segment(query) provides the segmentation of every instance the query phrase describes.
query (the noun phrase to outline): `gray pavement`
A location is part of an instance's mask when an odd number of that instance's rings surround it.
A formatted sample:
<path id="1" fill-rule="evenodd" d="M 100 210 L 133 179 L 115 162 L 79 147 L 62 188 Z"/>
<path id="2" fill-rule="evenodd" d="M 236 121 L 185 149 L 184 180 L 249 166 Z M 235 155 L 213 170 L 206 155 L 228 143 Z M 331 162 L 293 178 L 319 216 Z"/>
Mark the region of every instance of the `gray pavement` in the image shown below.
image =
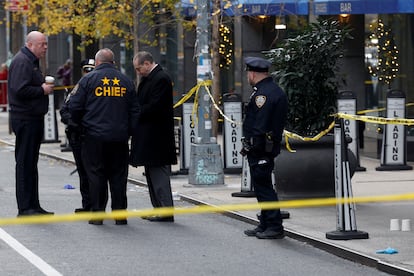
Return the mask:
<path id="1" fill-rule="evenodd" d="M 369 238 L 360 240 L 356 239 L 344 241 L 326 239 L 325 233 L 336 230 L 336 206 L 305 208 L 283 209 L 290 213 L 290 218 L 283 221 L 287 235 L 293 238 L 298 239 L 342 257 L 374 267 L 391 274 L 400 275 L 414 275 L 414 225 L 412 231 L 390 231 L 390 219 L 409 219 L 414 224 L 414 216 L 413 212 L 414 200 L 404 201 L 361 203 L 356 205 L 356 219 L 358 230 L 369 233 Z M 368 157 L 373 154 L 369 152 L 369 147 L 366 143 L 367 153 L 362 152 L 360 158 L 360 165 L 367 170 L 363 172 L 356 172 L 352 179 L 353 192 L 355 197 L 370 196 L 393 195 L 408 193 L 414 193 L 414 171 L 376 171 L 375 167 L 380 165 L 379 160 Z M 231 193 L 240 192 L 241 184 L 241 175 L 235 174 L 225 174 L 225 185 L 206 186 L 202 185 L 195 186 L 188 184 L 188 175 L 172 175 L 172 186 L 173 194 L 193 203 L 214 205 L 252 203 L 256 202 L 255 198 L 248 198 L 232 197 Z M 44 143 L 41 148 L 41 153 L 53 157 L 73 163 L 72 152 L 61 152 L 60 143 Z M 9 133 L 7 112 L 0 112 L 0 143 L 14 145 L 14 135 Z M 257 223 L 256 215 L 259 210 L 249 211 L 228 211 L 228 215 L 254 224 Z M 131 182 L 141 185 L 145 185 L 145 179 L 142 168 L 136 168 L 130 167 L 129 177 Z M 396 249 L 398 254 L 377 254 L 376 252 L 390 247 Z M 59 138 L 64 141 L 63 125 L 59 123 Z M 172 170 L 179 170 L 179 166 L 174 166 Z M 240 229 L 241 236 L 244 229 Z M 408 165 L 414 165 L 410 161 Z"/>

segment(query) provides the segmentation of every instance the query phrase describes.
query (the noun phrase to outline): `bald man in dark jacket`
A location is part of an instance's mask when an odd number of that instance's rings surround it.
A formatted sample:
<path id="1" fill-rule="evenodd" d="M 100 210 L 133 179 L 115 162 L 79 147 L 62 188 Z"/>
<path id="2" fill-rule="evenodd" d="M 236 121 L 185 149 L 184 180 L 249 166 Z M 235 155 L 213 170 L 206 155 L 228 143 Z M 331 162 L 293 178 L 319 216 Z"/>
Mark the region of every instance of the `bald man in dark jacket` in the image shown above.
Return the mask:
<path id="1" fill-rule="evenodd" d="M 16 194 L 18 209 L 18 215 L 21 216 L 45 214 L 49 215 L 54 214 L 45 210 L 39 205 L 38 170 L 38 162 L 40 146 L 44 133 L 44 115 L 47 113 L 49 104 L 48 95 L 53 93 L 53 85 L 45 83 L 44 76 L 41 71 L 39 59 L 45 57 L 48 46 L 46 36 L 40 32 L 36 31 L 32 31 L 27 35 L 25 45 L 16 55 L 13 59 L 9 69 L 8 90 L 8 94 L 10 113 L 11 127 L 16 136 L 15 156 L 16 162 Z"/>
<path id="2" fill-rule="evenodd" d="M 108 182 L 110 187 L 111 197 L 111 210 L 123 210 L 127 208 L 127 197 L 126 193 L 128 170 L 128 142 L 131 132 L 130 127 L 139 112 L 134 83 L 114 66 L 114 54 L 110 49 L 105 48 L 98 51 L 95 57 L 96 67 L 92 72 L 82 77 L 70 94 L 69 111 L 74 124 L 81 125 L 85 133 L 81 153 L 89 183 L 89 194 L 91 211 L 105 211 L 108 199 Z M 116 219 L 116 225 L 127 225 L 127 219 Z M 103 225 L 103 220 L 90 220 L 88 224 Z"/>

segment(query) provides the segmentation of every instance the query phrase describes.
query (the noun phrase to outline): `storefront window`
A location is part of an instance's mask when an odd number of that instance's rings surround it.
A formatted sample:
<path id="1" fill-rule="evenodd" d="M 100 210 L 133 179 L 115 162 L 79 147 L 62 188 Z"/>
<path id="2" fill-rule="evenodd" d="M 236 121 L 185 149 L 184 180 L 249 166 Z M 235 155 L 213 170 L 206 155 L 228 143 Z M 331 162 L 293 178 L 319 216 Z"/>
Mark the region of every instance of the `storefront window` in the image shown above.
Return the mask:
<path id="1" fill-rule="evenodd" d="M 366 80 L 366 106 L 369 108 L 384 107 L 386 103 L 386 94 L 389 89 L 395 89 L 400 90 L 406 94 L 406 104 L 414 102 L 414 56 L 413 52 L 414 44 L 414 37 L 412 33 L 414 25 L 414 14 L 399 14 L 365 15 L 365 16 L 365 62 L 367 75 Z M 414 118 L 414 107 L 407 105 L 407 117 Z"/>

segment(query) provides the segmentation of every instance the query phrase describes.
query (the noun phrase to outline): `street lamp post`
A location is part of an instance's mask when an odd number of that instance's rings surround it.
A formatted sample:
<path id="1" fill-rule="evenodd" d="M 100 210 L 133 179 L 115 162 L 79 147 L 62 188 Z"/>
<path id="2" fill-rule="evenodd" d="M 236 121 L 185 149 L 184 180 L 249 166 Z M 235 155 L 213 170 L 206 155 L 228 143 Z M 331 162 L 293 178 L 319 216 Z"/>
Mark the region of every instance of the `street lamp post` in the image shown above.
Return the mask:
<path id="1" fill-rule="evenodd" d="M 208 85 L 203 85 L 212 78 L 211 63 L 211 55 L 209 50 L 210 40 L 210 0 L 197 0 L 197 36 L 195 48 L 197 61 L 197 81 L 202 84 L 198 92 L 198 105 L 197 112 L 198 136 L 195 143 L 191 145 L 190 155 L 189 178 L 189 184 L 200 185 L 205 185 L 224 184 L 223 166 L 221 158 L 221 153 L 220 146 L 217 144 L 216 137 L 212 137 L 211 104 L 211 94 L 208 90 Z"/>

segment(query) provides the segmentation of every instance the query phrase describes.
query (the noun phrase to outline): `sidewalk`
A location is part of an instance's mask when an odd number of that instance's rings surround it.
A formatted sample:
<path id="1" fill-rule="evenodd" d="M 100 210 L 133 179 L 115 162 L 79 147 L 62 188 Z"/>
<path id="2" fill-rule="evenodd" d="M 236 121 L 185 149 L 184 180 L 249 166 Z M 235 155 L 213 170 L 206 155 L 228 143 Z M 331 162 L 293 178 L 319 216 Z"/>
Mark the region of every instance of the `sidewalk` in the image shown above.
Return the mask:
<path id="1" fill-rule="evenodd" d="M 306 242 L 340 256 L 371 266 L 376 267 L 380 270 L 397 275 L 414 275 L 414 200 L 410 201 L 369 203 L 358 204 L 355 213 L 358 230 L 369 233 L 369 239 L 341 241 L 326 239 L 325 233 L 336 230 L 336 206 L 307 208 L 283 209 L 290 213 L 290 218 L 283 221 L 287 236 Z M 366 172 L 356 172 L 352 179 L 354 197 L 366 196 L 387 195 L 409 193 L 414 193 L 414 171 L 376 171 L 375 167 L 380 165 L 379 160 L 361 155 L 360 160 L 361 166 L 366 168 Z M 225 185 L 206 186 L 202 185 L 195 186 L 188 184 L 188 175 L 175 175 L 171 177 L 173 194 L 178 194 L 181 198 L 198 204 L 207 204 L 211 205 L 255 203 L 256 198 L 248 198 L 232 197 L 231 193 L 240 192 L 241 186 L 241 175 L 225 174 Z M 41 145 L 41 153 L 72 162 L 73 157 L 71 152 L 61 152 L 60 143 L 47 143 Z M 7 112 L 0 112 L 0 143 L 14 144 L 14 135 L 9 133 Z M 402 219 L 411 219 L 413 231 L 390 231 L 390 219 L 400 219 L 400 226 Z M 248 211 L 232 212 L 228 214 L 248 222 L 255 223 L 258 210 Z M 130 167 L 129 180 L 141 185 L 145 184 L 143 169 Z M 378 254 L 375 252 L 389 247 L 396 249 L 398 254 Z M 59 123 L 59 138 L 64 141 L 63 125 Z M 172 171 L 178 171 L 180 167 L 174 166 Z M 240 229 L 241 236 L 244 229 Z"/>

